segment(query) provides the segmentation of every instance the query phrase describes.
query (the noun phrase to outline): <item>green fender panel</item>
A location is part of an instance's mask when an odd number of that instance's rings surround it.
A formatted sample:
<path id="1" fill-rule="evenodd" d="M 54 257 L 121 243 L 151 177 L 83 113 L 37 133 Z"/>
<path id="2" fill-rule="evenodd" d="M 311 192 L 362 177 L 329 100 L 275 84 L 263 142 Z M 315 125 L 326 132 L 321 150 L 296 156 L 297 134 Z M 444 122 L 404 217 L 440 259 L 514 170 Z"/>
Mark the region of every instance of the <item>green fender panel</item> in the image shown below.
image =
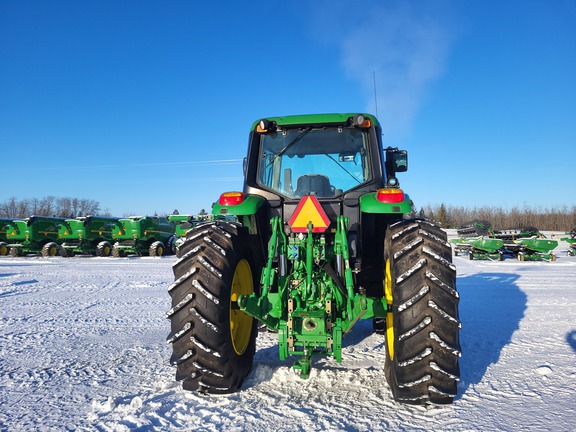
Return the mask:
<path id="1" fill-rule="evenodd" d="M 367 213 L 399 214 L 406 214 L 412 212 L 412 203 L 409 196 L 405 193 L 405 200 L 399 203 L 382 203 L 376 199 L 377 192 L 373 192 L 360 196 L 360 208 L 362 212 Z"/>
<path id="2" fill-rule="evenodd" d="M 228 215 L 242 216 L 255 214 L 260 207 L 267 201 L 262 197 L 254 195 L 248 195 L 245 200 L 241 203 L 236 205 L 231 205 L 225 206 L 221 205 L 217 202 L 214 203 L 212 207 L 212 215 L 219 215 L 223 216 Z"/>

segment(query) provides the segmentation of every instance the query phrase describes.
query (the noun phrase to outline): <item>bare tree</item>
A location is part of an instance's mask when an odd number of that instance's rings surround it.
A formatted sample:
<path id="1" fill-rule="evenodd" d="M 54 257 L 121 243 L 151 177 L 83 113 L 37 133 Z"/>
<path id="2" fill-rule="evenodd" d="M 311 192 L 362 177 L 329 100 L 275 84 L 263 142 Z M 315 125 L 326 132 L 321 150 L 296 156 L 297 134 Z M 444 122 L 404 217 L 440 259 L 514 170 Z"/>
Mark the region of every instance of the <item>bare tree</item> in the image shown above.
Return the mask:
<path id="1" fill-rule="evenodd" d="M 18 208 L 17 201 L 15 197 L 11 197 L 4 203 L 3 203 L 1 208 L 3 216 L 9 218 L 14 218 L 19 217 L 17 214 Z"/>
<path id="2" fill-rule="evenodd" d="M 61 217 L 71 217 L 75 216 L 72 213 L 71 199 L 67 197 L 61 197 L 63 198 L 58 198 L 57 203 L 57 205 L 56 216 Z"/>
<path id="3" fill-rule="evenodd" d="M 55 204 L 56 198 L 53 196 L 48 196 L 41 199 L 38 214 L 40 215 L 49 216 L 54 215 L 56 210 L 56 206 Z"/>
<path id="4" fill-rule="evenodd" d="M 81 199 L 78 203 L 78 208 L 76 212 L 78 217 L 79 216 L 94 215 L 99 214 L 100 205 L 97 201 L 88 199 Z"/>

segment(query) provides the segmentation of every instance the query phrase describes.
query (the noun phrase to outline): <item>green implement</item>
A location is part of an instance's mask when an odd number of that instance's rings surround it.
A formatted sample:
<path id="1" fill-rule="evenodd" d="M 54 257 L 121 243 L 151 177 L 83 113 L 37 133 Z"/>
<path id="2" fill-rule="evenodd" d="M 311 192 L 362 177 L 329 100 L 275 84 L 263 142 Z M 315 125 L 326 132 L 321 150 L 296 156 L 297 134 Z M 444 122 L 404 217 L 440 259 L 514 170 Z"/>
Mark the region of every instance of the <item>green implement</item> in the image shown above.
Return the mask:
<path id="1" fill-rule="evenodd" d="M 450 241 L 454 246 L 454 251 L 456 256 L 460 252 L 467 254 L 471 260 L 474 259 L 489 259 L 496 258 L 501 262 L 503 259 L 503 253 L 500 251 L 504 244 L 503 240 L 487 237 L 478 236 L 480 237 L 462 238 L 453 239 Z"/>
<path id="2" fill-rule="evenodd" d="M 499 231 L 494 231 L 494 236 L 503 240 L 504 244 L 501 250 L 506 254 L 516 256 L 519 261 L 524 261 L 529 260 L 536 261 L 540 260 L 551 261 L 556 261 L 556 255 L 551 251 L 558 246 L 558 241 L 549 239 L 536 228 L 523 228 L 521 229 L 511 229 Z"/>
<path id="3" fill-rule="evenodd" d="M 27 254 L 41 254 L 45 257 L 58 255 L 59 251 L 58 240 L 58 228 L 59 224 L 63 223 L 64 219 L 60 218 L 41 216 L 32 216 L 28 218 L 13 220 L 5 224 L 6 235 L 10 256 L 23 256 Z"/>
<path id="4" fill-rule="evenodd" d="M 558 246 L 558 241 L 536 236 L 514 239 L 514 244 L 518 246 L 517 253 L 518 260 L 522 261 L 529 260 L 543 260 L 556 261 L 556 256 L 551 251 Z M 507 246 L 513 250 L 513 245 Z"/>
<path id="5" fill-rule="evenodd" d="M 76 254 L 86 254 L 104 257 L 110 255 L 112 250 L 112 230 L 119 230 L 121 227 L 117 218 L 93 216 L 86 216 L 73 219 L 67 219 L 58 226 L 58 238 L 61 243 L 60 248 L 61 255 L 65 257 L 70 257 Z"/>
<path id="6" fill-rule="evenodd" d="M 176 241 L 174 224 L 168 221 L 165 217 L 151 216 L 133 216 L 118 220 L 119 228 L 112 230 L 112 239 L 114 242 L 112 250 L 113 257 L 124 257 L 131 254 L 154 256 L 161 256 L 166 254 L 170 254 L 174 247 L 175 239 Z"/>

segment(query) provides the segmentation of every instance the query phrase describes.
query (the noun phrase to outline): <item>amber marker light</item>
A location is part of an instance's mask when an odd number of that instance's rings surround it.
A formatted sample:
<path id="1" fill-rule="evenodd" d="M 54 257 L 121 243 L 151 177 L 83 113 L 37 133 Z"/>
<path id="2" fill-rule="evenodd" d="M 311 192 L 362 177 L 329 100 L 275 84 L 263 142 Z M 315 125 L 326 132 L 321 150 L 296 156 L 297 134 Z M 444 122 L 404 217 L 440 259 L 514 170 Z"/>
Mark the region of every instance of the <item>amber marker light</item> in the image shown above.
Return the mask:
<path id="1" fill-rule="evenodd" d="M 245 194 L 241 192 L 228 192 L 221 194 L 221 195 L 218 201 L 218 204 L 222 206 L 230 206 L 237 205 L 241 203 L 245 200 Z"/>

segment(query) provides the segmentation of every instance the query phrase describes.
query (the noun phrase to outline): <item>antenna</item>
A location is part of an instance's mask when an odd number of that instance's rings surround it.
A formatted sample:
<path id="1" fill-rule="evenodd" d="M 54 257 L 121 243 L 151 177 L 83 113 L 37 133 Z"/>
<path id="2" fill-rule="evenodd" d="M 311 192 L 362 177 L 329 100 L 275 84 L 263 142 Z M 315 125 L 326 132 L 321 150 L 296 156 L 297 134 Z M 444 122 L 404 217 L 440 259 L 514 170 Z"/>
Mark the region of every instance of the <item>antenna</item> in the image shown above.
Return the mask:
<path id="1" fill-rule="evenodd" d="M 376 88 L 376 84 L 375 71 L 373 71 L 373 83 L 374 91 L 375 107 L 376 115 L 377 119 L 379 117 L 378 112 L 377 95 Z"/>

